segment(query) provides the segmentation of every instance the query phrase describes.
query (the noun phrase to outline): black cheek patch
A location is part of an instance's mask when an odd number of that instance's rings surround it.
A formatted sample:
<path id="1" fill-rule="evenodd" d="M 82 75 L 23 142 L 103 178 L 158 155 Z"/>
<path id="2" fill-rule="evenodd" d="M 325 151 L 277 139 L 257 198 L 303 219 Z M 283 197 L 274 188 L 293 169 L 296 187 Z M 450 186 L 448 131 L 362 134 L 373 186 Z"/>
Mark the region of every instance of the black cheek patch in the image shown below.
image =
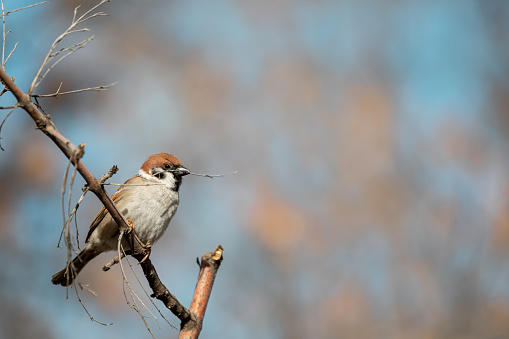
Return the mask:
<path id="1" fill-rule="evenodd" d="M 181 184 L 182 182 L 182 177 L 180 176 L 176 176 L 175 179 L 175 189 L 178 193 Z"/>

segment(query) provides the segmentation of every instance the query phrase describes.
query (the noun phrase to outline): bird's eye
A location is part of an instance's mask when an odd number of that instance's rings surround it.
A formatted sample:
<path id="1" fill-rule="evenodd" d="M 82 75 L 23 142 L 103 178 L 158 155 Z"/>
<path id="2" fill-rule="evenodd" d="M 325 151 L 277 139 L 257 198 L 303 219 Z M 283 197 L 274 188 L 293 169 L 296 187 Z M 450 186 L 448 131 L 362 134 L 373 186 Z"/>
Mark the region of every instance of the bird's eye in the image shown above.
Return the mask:
<path id="1" fill-rule="evenodd" d="M 164 166 L 165 169 L 170 169 L 171 165 L 169 163 L 165 163 Z"/>

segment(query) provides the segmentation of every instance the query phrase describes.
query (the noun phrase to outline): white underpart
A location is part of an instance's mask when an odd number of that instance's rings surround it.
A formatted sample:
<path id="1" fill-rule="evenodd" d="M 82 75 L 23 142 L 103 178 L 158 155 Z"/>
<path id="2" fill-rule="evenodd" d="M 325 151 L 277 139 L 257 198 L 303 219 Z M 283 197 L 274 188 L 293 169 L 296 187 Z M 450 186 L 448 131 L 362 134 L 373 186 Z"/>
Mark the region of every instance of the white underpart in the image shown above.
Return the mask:
<path id="1" fill-rule="evenodd" d="M 138 194 L 135 200 L 128 202 L 124 208 L 127 209 L 126 217 L 133 219 L 135 232 L 142 242 L 149 242 L 153 244 L 164 234 L 172 218 L 176 213 L 179 202 L 179 196 L 178 192 L 174 190 L 175 184 L 175 180 L 172 173 L 166 172 L 164 179 L 158 179 L 140 170 L 138 174 L 149 182 L 157 185 L 142 187 L 137 187 Z"/>

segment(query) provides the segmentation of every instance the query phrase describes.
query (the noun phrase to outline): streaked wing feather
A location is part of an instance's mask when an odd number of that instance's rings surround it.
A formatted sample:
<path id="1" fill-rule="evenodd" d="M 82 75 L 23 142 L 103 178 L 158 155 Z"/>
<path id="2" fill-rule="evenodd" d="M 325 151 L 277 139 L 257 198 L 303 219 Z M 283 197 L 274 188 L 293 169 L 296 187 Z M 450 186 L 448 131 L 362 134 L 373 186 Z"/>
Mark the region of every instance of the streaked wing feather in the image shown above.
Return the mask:
<path id="1" fill-rule="evenodd" d="M 91 235 L 98 226 L 102 221 L 109 213 L 105 207 L 103 207 L 93 221 L 91 225 L 88 233 L 86 238 L 86 242 L 87 242 Z M 123 190 L 127 188 L 123 186 L 122 186 L 113 194 L 112 199 L 116 206 L 122 199 L 122 197 L 119 193 Z M 134 176 L 127 180 L 124 184 L 137 184 L 140 182 L 138 182 L 141 178 L 137 176 Z"/>

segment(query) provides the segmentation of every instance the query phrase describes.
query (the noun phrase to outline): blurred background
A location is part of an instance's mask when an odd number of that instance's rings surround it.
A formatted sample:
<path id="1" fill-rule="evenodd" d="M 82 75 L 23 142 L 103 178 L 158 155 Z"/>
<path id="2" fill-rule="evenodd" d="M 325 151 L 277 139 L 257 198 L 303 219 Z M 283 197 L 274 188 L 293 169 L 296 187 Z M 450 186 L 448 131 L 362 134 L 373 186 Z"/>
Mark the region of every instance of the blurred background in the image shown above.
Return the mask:
<path id="1" fill-rule="evenodd" d="M 505 1 L 354 0 L 274 1 L 153 1 L 117 0 L 100 7 L 110 16 L 86 22 L 91 31 L 64 40 L 64 47 L 94 34 L 94 41 L 55 68 L 36 92 L 40 94 L 54 93 L 62 81 L 62 91 L 120 82 L 109 90 L 39 100 L 62 133 L 76 144 L 86 142 L 84 162 L 98 178 L 116 163 L 121 170 L 109 181 L 120 183 L 135 174 L 145 159 L 153 153 L 172 152 L 193 172 L 215 174 L 239 170 L 238 174 L 217 178 L 186 177 L 181 188 L 181 204 L 170 228 L 150 256 L 163 282 L 184 305 L 189 305 L 199 269 L 194 259 L 222 244 L 225 250 L 204 323 L 202 338 L 509 338 L 509 75 L 509 3 Z M 100 256 L 79 276 L 98 296 L 79 290 L 81 299 L 94 319 L 114 325 L 103 326 L 91 321 L 71 289 L 66 303 L 66 289 L 51 285 L 50 276 L 65 265 L 66 251 L 56 247 L 62 226 L 61 187 L 67 161 L 47 137 L 37 131 L 27 114 L 18 109 L 7 119 L 0 136 L 5 151 L 0 153 L 0 338 L 151 338 L 137 313 L 126 304 L 119 266 L 104 274 L 100 269 L 114 254 Z M 52 41 L 69 26 L 75 5 L 82 12 L 98 2 L 53 0 L 48 4 L 6 16 L 7 52 L 19 42 L 6 70 L 26 92 Z M 78 211 L 81 244 L 101 204 L 89 193 Z M 142 298 L 159 320 L 146 319 L 157 339 L 178 337 L 146 298 Z M 27 0 L 4 0 L 6 11 L 34 3 Z M 77 178 L 73 193 L 73 204 L 78 200 L 84 181 Z M 176 326 L 179 321 L 156 300 L 164 315 Z M 0 98 L 0 105 L 13 104 L 9 92 Z M 131 283 L 143 294 L 132 275 Z"/>

